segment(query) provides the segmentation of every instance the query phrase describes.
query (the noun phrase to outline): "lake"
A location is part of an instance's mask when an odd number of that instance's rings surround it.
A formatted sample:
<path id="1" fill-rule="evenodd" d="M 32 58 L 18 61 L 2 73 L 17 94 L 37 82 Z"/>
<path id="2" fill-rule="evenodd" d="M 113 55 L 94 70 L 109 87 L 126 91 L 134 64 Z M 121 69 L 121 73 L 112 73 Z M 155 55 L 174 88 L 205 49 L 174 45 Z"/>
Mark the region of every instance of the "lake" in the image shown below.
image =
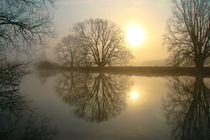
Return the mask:
<path id="1" fill-rule="evenodd" d="M 71 71 L 67 72 L 39 70 L 36 70 L 24 76 L 20 84 L 14 84 L 9 88 L 16 86 L 12 91 L 15 96 L 6 98 L 1 94 L 3 102 L 0 109 L 1 116 L 0 123 L 0 138 L 7 139 L 35 138 L 44 140 L 48 139 L 65 140 L 132 140 L 168 140 L 172 139 L 193 140 L 208 140 L 210 137 L 210 111 L 209 107 L 210 101 L 210 79 L 199 76 L 192 77 L 186 76 L 143 76 L 137 76 L 118 74 L 94 73 L 75 72 Z M 7 106 L 8 102 L 11 106 Z"/>

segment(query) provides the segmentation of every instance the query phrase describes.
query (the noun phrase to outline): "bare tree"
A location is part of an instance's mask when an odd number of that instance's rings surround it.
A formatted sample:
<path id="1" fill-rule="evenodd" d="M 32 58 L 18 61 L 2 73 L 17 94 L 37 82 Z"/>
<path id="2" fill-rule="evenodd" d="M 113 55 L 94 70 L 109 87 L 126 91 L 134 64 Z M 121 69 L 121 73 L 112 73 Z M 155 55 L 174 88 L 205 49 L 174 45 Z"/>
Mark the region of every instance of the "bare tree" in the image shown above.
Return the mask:
<path id="1" fill-rule="evenodd" d="M 53 31 L 51 27 L 51 19 L 52 19 L 49 13 L 49 7 L 53 5 L 54 0 L 0 0 L 0 54 L 4 53 L 6 49 L 16 49 L 27 48 L 33 42 L 38 40 L 42 42 L 42 38 L 46 35 L 52 35 Z"/>
<path id="2" fill-rule="evenodd" d="M 94 63 L 95 64 L 100 67 L 104 67 L 108 65 L 121 64 L 125 64 L 132 56 L 129 50 L 125 46 L 124 40 L 124 36 L 122 32 L 118 26 L 117 25 L 106 20 L 100 19 L 90 19 L 83 22 L 75 24 L 73 28 L 73 31 L 75 35 L 79 38 L 80 38 L 82 45 L 88 50 L 88 54 L 91 56 Z"/>
<path id="3" fill-rule="evenodd" d="M 210 25 L 208 11 L 208 0 L 173 0 L 174 6 L 173 12 L 173 16 L 169 21 L 167 33 L 165 36 L 165 41 L 166 41 L 170 51 L 172 52 L 172 62 L 176 65 L 186 64 L 190 65 L 194 64 L 196 68 L 202 68 L 204 65 L 205 60 L 210 56 L 209 31 L 210 31 L 209 27 Z"/>
<path id="4" fill-rule="evenodd" d="M 59 59 L 63 64 L 63 65 L 73 67 L 76 65 L 78 66 L 83 61 L 84 61 L 87 55 L 87 53 L 86 49 L 82 46 L 80 39 L 73 35 L 69 35 L 65 37 L 64 37 L 57 45 L 55 50 L 57 55 Z"/>

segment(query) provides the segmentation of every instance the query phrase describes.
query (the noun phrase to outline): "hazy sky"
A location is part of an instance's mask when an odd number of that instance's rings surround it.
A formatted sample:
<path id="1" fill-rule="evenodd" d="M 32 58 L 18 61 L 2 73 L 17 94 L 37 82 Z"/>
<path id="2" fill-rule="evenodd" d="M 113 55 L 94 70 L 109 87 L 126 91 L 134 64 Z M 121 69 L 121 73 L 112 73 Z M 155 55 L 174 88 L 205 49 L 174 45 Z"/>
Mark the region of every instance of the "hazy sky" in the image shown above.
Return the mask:
<path id="1" fill-rule="evenodd" d="M 55 25 L 57 33 L 57 37 L 51 42 L 53 43 L 49 49 L 53 50 L 53 47 L 60 38 L 68 34 L 73 24 L 84 20 L 90 18 L 101 18 L 110 20 L 121 26 L 124 31 L 127 26 L 134 24 L 138 24 L 142 28 L 143 28 L 146 34 L 146 41 L 137 48 L 130 47 L 133 53 L 135 58 L 131 61 L 130 65 L 145 65 L 145 61 L 149 65 L 153 65 L 160 60 L 167 58 L 167 48 L 163 47 L 162 42 L 163 35 L 165 31 L 166 27 L 167 18 L 171 17 L 171 0 L 58 0 L 55 4 L 55 9 L 54 13 L 55 21 Z"/>

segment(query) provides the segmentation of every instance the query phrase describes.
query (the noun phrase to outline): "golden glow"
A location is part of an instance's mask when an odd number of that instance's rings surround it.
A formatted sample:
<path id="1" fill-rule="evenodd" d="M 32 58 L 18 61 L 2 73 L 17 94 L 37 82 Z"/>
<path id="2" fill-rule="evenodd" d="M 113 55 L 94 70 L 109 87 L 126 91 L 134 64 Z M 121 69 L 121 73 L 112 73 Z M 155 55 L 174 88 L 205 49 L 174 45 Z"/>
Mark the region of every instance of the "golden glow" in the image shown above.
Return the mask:
<path id="1" fill-rule="evenodd" d="M 133 91 L 130 96 L 131 96 L 132 99 L 134 99 L 138 98 L 138 93 L 135 91 Z"/>
<path id="2" fill-rule="evenodd" d="M 140 45 L 145 39 L 145 35 L 143 30 L 137 25 L 132 25 L 126 28 L 126 42 L 131 45 L 135 47 Z"/>

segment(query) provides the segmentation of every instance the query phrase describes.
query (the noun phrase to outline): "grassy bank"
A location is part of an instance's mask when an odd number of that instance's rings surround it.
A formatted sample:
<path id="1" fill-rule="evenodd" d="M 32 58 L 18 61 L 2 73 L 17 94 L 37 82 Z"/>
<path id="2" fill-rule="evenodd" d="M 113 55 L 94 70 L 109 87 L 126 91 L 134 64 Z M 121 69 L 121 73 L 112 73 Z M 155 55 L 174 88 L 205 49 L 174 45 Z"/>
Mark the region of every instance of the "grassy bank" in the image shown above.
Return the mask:
<path id="1" fill-rule="evenodd" d="M 39 62 L 36 66 L 37 69 L 44 70 L 62 70 L 69 71 L 69 70 L 85 72 L 100 72 L 118 74 L 135 75 L 139 75 L 158 76 L 192 76 L 199 75 L 203 76 L 210 77 L 210 67 L 207 67 L 200 69 L 195 68 L 191 67 L 153 67 L 135 66 L 136 67 L 129 66 L 121 67 L 123 66 L 109 67 L 100 68 L 98 67 L 76 67 L 72 68 L 68 67 L 63 67 L 56 63 L 51 62 L 47 61 L 41 61 L 43 62 Z"/>
<path id="2" fill-rule="evenodd" d="M 167 76 L 167 75 L 171 76 L 175 75 L 174 76 L 180 75 L 187 76 L 201 75 L 202 76 L 209 76 L 210 78 L 210 67 L 202 68 L 203 69 L 180 67 L 142 67 L 138 66 L 140 67 L 107 67 L 103 68 L 93 67 L 82 68 L 84 67 L 76 68 L 66 68 L 69 70 L 81 71 L 96 72 L 112 73 L 119 74 L 136 75 L 146 75 L 151 76 L 155 75 L 160 76 Z"/>

